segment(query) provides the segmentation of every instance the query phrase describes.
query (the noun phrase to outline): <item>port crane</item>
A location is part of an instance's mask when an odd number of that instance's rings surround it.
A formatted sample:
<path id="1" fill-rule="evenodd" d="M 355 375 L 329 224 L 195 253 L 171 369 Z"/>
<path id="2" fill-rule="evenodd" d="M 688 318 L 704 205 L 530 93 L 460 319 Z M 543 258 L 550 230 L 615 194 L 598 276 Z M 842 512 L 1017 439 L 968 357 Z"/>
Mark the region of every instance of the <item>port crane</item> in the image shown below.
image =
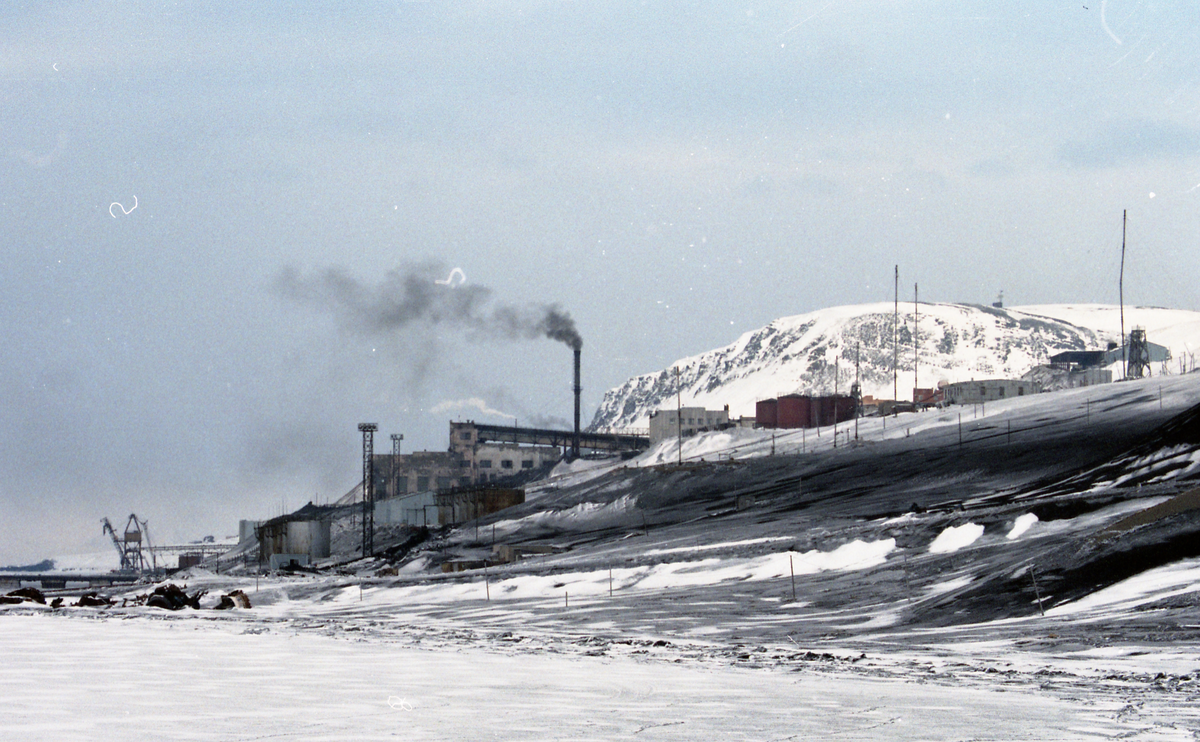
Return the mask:
<path id="1" fill-rule="evenodd" d="M 137 519 L 136 514 L 130 514 L 123 534 L 119 536 L 107 517 L 102 518 L 103 532 L 109 535 L 120 557 L 120 570 L 135 572 L 139 574 L 156 570 L 157 566 L 146 521 Z"/>

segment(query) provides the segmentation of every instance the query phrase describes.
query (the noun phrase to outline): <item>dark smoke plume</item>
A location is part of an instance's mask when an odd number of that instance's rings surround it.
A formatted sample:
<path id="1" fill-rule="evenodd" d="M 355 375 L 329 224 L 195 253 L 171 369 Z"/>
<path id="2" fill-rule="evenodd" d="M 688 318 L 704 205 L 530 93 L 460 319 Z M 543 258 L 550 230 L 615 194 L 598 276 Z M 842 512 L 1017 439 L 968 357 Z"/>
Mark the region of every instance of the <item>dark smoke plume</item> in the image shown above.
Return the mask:
<path id="1" fill-rule="evenodd" d="M 494 302 L 491 290 L 483 286 L 439 283 L 447 272 L 433 263 L 389 271 L 379 285 L 366 285 L 339 268 L 330 268 L 306 277 L 293 267 L 285 268 L 275 279 L 274 286 L 277 292 L 293 301 L 331 311 L 349 328 L 370 334 L 384 334 L 417 323 L 451 325 L 487 337 L 518 339 L 550 338 L 576 349 L 582 348 L 582 339 L 571 316 L 556 304 L 532 304 L 520 306 Z"/>

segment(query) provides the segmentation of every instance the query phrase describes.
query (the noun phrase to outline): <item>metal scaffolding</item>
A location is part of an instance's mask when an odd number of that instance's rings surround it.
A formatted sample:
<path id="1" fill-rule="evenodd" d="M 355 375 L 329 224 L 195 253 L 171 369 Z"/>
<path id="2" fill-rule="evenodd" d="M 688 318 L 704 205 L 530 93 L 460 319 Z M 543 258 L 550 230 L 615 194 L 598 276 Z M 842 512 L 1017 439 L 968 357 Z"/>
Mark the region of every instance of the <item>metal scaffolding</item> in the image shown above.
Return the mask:
<path id="1" fill-rule="evenodd" d="M 1150 353 L 1145 328 L 1135 328 L 1130 331 L 1128 342 L 1128 351 L 1125 378 L 1142 378 L 1148 374 L 1150 366 Z"/>

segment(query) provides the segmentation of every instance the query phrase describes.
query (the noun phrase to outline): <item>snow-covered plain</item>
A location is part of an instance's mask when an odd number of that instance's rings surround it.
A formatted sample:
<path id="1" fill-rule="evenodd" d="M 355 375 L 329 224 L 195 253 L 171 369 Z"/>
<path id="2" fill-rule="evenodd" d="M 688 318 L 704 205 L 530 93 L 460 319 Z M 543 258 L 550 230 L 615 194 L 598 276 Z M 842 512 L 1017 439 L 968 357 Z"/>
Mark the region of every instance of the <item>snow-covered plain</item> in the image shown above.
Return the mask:
<path id="1" fill-rule="evenodd" d="M 4 739 L 88 740 L 131 737 L 168 740 L 341 739 L 618 739 L 1087 740 L 1091 739 L 1192 740 L 1200 727 L 1197 651 L 1133 645 L 1098 648 L 1055 640 L 1068 620 L 1063 615 L 957 628 L 952 634 L 880 634 L 816 645 L 729 642 L 746 610 L 729 610 L 676 587 L 675 612 L 700 614 L 714 633 L 688 637 L 650 623 L 617 639 L 602 638 L 629 621 L 621 610 L 648 606 L 637 594 L 670 592 L 665 588 L 629 587 L 562 606 L 551 590 L 521 589 L 484 598 L 480 579 L 459 592 L 422 593 L 411 588 L 318 578 L 241 583 L 259 603 L 249 611 L 172 613 L 156 609 L 11 609 L 0 618 Z M 1200 577 L 1200 562 L 1141 576 L 1078 608 L 1094 619 Z M 801 622 L 812 609 L 762 594 L 757 610 L 784 624 Z M 200 577 L 193 585 L 232 586 L 227 578 Z M 949 583 L 929 590 L 931 596 L 959 586 Z"/>
<path id="2" fill-rule="evenodd" d="M 925 679 L 897 680 L 821 670 L 741 669 L 691 661 L 676 663 L 629 656 L 586 657 L 546 653 L 505 653 L 452 645 L 422 648 L 348 635 L 333 637 L 284 625 L 267 627 L 244 621 L 72 620 L 29 615 L 0 620 L 0 647 L 6 662 L 0 685 L 5 701 L 4 736 L 8 739 L 96 740 L 101 739 L 226 740 L 282 739 L 337 740 L 738 739 L 770 740 L 828 738 L 860 740 L 1045 739 L 1190 739 L 1184 729 L 1151 729 L 1113 703 L 1082 705 L 1039 692 L 947 685 Z"/>

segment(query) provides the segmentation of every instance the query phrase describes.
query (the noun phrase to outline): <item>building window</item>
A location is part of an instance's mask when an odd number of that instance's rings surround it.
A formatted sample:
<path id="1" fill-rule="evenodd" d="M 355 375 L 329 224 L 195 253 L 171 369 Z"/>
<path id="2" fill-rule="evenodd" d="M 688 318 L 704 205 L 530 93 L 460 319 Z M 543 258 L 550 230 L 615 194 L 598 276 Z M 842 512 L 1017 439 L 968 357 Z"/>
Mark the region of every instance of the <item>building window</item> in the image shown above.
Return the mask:
<path id="1" fill-rule="evenodd" d="M 1005 393 L 1006 391 L 1004 387 L 1000 387 L 998 391 L 999 397 L 1003 398 L 1005 397 Z"/>
<path id="2" fill-rule="evenodd" d="M 439 476 L 437 479 L 437 485 L 438 489 L 446 489 L 450 488 L 451 477 Z"/>
<path id="3" fill-rule="evenodd" d="M 408 477 L 404 476 L 395 478 L 395 494 L 407 494 L 408 490 Z"/>
<path id="4" fill-rule="evenodd" d="M 471 432 L 460 432 L 460 439 L 466 441 L 471 440 Z"/>
<path id="5" fill-rule="evenodd" d="M 469 468 L 470 466 L 470 461 L 465 459 L 459 461 L 459 467 L 462 468 Z"/>
<path id="6" fill-rule="evenodd" d="M 986 391 L 986 386 L 982 385 L 981 384 L 979 392 L 981 399 L 986 399 L 987 392 Z"/>
<path id="7" fill-rule="evenodd" d="M 1023 396 L 1024 394 L 1024 388 L 1019 386 L 1017 390 L 1018 396 Z"/>
<path id="8" fill-rule="evenodd" d="M 513 460 L 501 460 L 501 468 L 506 469 L 513 469 Z"/>
<path id="9" fill-rule="evenodd" d="M 429 484 L 430 478 L 427 476 L 417 476 L 417 492 L 424 492 L 429 490 Z"/>
<path id="10" fill-rule="evenodd" d="M 530 459 L 522 460 L 521 465 L 523 469 L 530 469 L 534 467 L 534 461 Z"/>
<path id="11" fill-rule="evenodd" d="M 480 468 L 487 469 L 492 467 L 492 460 L 483 459 L 478 461 L 478 467 Z"/>

